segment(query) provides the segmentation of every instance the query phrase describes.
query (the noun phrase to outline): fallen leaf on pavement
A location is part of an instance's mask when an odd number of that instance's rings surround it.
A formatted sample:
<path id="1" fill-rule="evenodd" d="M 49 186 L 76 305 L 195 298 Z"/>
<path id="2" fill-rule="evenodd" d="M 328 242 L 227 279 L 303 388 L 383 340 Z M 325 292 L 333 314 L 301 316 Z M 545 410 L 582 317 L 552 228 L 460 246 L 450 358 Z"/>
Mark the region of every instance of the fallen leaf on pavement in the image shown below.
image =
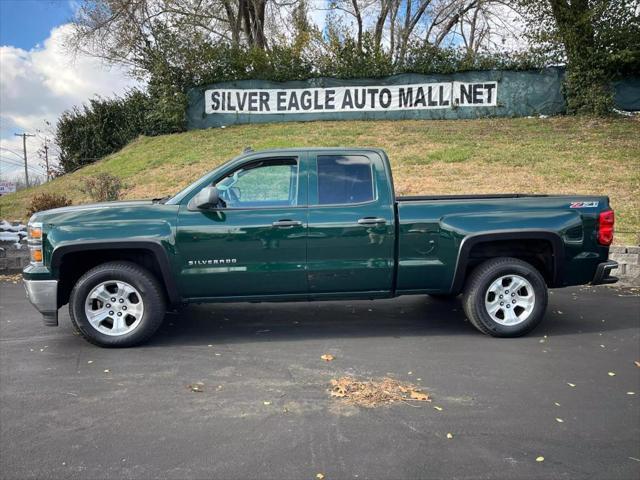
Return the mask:
<path id="1" fill-rule="evenodd" d="M 110 369 L 106 369 L 105 368 L 104 373 L 110 373 Z"/>
<path id="2" fill-rule="evenodd" d="M 422 401 L 430 401 L 428 394 L 426 394 L 420 391 L 411 390 L 410 394 L 410 398 L 415 400 Z"/>
<path id="3" fill-rule="evenodd" d="M 271 402 L 269 401 L 265 401 L 262 403 L 266 406 L 272 405 L 271 404 Z"/>
<path id="4" fill-rule="evenodd" d="M 634 364 L 637 366 L 635 367 L 640 367 L 640 361 L 634 361 Z"/>
<path id="5" fill-rule="evenodd" d="M 320 473 L 319 472 L 316 476 L 317 479 L 319 480 L 323 480 L 325 478 L 324 474 Z"/>
<path id="6" fill-rule="evenodd" d="M 452 439 L 453 437 L 454 436 L 450 433 L 447 433 L 446 437 L 448 438 L 446 439 Z"/>
<path id="7" fill-rule="evenodd" d="M 536 458 L 536 462 L 542 462 L 544 461 L 544 457 L 543 456 L 539 456 Z"/>
<path id="8" fill-rule="evenodd" d="M 443 408 L 438 406 L 434 406 L 434 410 L 435 409 L 438 411 L 443 411 Z"/>
<path id="9" fill-rule="evenodd" d="M 615 372 L 608 372 L 608 375 L 612 377 L 616 375 Z"/>
<path id="10" fill-rule="evenodd" d="M 576 387 L 576 385 L 572 383 L 567 382 L 567 385 L 571 387 Z"/>
<path id="11" fill-rule="evenodd" d="M 329 354 L 323 354 L 320 358 L 325 361 L 328 362 L 333 361 L 335 357 L 333 355 Z"/>
<path id="12" fill-rule="evenodd" d="M 204 385 L 202 382 L 196 382 L 198 383 L 191 384 L 187 387 L 191 392 L 200 393 L 201 393 L 205 390 L 203 389 Z"/>
<path id="13" fill-rule="evenodd" d="M 556 421 L 560 423 L 563 423 L 564 421 L 564 420 L 560 418 L 556 418 Z"/>

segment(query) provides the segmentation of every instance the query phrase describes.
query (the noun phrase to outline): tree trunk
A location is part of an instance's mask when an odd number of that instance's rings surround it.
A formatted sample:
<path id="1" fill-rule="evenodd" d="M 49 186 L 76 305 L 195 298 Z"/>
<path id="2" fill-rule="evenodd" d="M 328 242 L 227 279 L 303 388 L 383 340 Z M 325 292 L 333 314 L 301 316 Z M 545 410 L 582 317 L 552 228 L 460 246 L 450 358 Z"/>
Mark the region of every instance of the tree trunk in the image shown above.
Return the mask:
<path id="1" fill-rule="evenodd" d="M 359 52 L 362 52 L 362 48 L 363 26 L 363 21 L 361 13 L 358 4 L 358 0 L 352 0 L 352 5 L 354 9 L 354 15 L 356 19 L 357 25 L 357 47 Z"/>
<path id="2" fill-rule="evenodd" d="M 381 0 L 380 13 L 376 22 L 374 33 L 374 41 L 376 48 L 380 49 L 381 47 L 382 36 L 384 28 L 391 6 L 392 0 Z"/>

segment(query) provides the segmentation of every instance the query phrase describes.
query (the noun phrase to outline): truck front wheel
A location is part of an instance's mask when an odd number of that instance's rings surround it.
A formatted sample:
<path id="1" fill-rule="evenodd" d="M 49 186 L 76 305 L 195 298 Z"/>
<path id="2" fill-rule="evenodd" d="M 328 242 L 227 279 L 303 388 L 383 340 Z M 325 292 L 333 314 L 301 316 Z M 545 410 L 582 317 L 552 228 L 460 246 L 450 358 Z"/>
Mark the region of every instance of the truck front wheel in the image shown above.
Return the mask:
<path id="1" fill-rule="evenodd" d="M 157 279 L 147 270 L 132 262 L 115 261 L 102 264 L 86 272 L 76 283 L 71 293 L 69 304 L 70 317 L 75 329 L 89 342 L 102 347 L 129 347 L 146 341 L 153 335 L 162 323 L 165 313 L 165 301 L 162 288 Z"/>
<path id="2" fill-rule="evenodd" d="M 463 294 L 463 309 L 471 322 L 480 332 L 497 337 L 515 337 L 524 335 L 534 329 L 544 317 L 548 300 L 548 293 L 544 279 L 538 270 L 528 263 L 515 258 L 503 257 L 488 260 L 476 267 L 467 280 Z"/>

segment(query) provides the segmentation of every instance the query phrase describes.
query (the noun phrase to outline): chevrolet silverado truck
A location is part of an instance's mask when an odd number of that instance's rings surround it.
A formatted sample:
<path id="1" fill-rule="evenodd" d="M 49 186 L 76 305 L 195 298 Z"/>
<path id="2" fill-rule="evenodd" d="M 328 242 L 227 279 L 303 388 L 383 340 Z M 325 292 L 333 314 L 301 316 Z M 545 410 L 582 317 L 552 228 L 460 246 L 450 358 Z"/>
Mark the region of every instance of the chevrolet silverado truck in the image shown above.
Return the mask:
<path id="1" fill-rule="evenodd" d="M 463 308 L 469 320 L 481 333 L 499 337 L 517 337 L 530 331 L 544 318 L 549 288 L 617 282 L 610 272 L 618 266 L 607 257 L 613 239 L 614 215 L 606 196 L 497 194 L 396 197 L 389 161 L 384 151 L 372 148 L 309 148 L 248 152 L 215 169 L 171 198 L 103 203 L 63 208 L 36 213 L 29 221 L 27 233 L 32 262 L 22 271 L 28 298 L 42 314 L 45 325 L 58 326 L 58 309 L 68 303 L 71 323 L 87 341 L 105 347 L 133 346 L 149 339 L 163 322 L 166 310 L 192 303 L 219 302 L 266 302 L 387 298 L 403 295 L 462 296 Z"/>

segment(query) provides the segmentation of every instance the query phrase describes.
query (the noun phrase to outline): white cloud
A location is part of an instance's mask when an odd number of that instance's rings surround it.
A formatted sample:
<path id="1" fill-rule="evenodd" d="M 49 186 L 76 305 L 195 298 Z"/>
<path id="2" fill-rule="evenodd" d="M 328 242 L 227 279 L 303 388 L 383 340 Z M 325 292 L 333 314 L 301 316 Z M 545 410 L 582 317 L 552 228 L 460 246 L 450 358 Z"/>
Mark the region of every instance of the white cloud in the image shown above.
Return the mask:
<path id="1" fill-rule="evenodd" d="M 0 46 L 0 147 L 22 152 L 21 138 L 13 136 L 15 132 L 27 131 L 32 134 L 46 129 L 46 120 L 54 125 L 57 118 L 64 110 L 83 103 L 93 96 L 98 95 L 106 97 L 121 94 L 138 83 L 126 75 L 125 71 L 119 68 L 106 66 L 98 59 L 86 56 L 73 56 L 63 49 L 64 38 L 71 27 L 67 23 L 53 29 L 42 45 L 28 51 L 11 46 Z M 30 163 L 35 166 L 39 163 L 35 154 L 43 141 L 39 138 L 28 139 Z M 13 177 L 23 170 L 4 162 L 0 174 L 4 177 Z M 16 158 L 5 150 L 0 150 L 2 158 Z"/>

